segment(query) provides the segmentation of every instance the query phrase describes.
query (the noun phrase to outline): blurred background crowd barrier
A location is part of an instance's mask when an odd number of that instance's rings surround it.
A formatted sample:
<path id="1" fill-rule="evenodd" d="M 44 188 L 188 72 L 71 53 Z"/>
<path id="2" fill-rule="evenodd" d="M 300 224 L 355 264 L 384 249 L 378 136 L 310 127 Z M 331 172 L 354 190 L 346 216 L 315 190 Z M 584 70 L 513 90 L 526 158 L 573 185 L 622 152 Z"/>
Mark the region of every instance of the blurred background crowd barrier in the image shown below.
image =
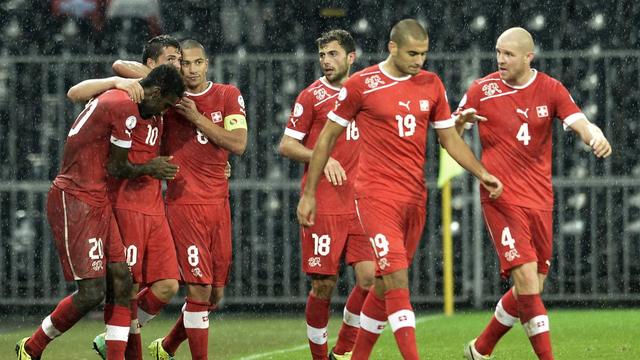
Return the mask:
<path id="1" fill-rule="evenodd" d="M 471 81 L 495 70 L 493 47 L 499 32 L 518 24 L 532 31 L 539 53 L 532 66 L 563 81 L 587 116 L 601 127 L 613 145 L 614 155 L 605 161 L 596 160 L 574 134 L 564 132 L 558 120 L 554 130 L 554 178 L 556 201 L 554 216 L 554 257 L 544 296 L 549 300 L 571 304 L 631 304 L 640 302 L 640 124 L 637 120 L 640 97 L 640 26 L 633 22 L 640 14 L 640 4 L 634 1 L 563 1 L 522 4 L 517 1 L 382 2 L 368 1 L 299 2 L 281 1 L 146 1 L 66 0 L 38 1 L 10 0 L 0 5 L 0 201 L 0 305 L 54 305 L 69 289 L 64 281 L 46 220 L 45 203 L 50 181 L 56 174 L 68 128 L 84 104 L 71 104 L 66 98 L 67 89 L 84 78 L 112 76 L 110 66 L 116 58 L 138 59 L 142 44 L 151 36 L 165 32 L 202 41 L 211 53 L 210 79 L 238 85 L 246 100 L 250 132 L 247 152 L 240 158 L 232 158 L 231 190 L 234 246 L 234 261 L 226 304 L 304 304 L 308 288 L 305 276 L 301 273 L 298 225 L 294 218 L 302 167 L 279 156 L 276 149 L 295 98 L 299 91 L 320 75 L 313 41 L 321 31 L 338 26 L 352 31 L 359 45 L 356 70 L 384 59 L 389 28 L 396 20 L 409 16 L 420 19 L 429 29 L 432 47 L 425 68 L 440 75 L 446 87 L 453 110 Z M 467 174 L 454 180 L 453 212 L 455 299 L 459 305 L 479 307 L 494 301 L 507 285 L 499 279 L 497 259 L 482 222 L 476 184 Z M 430 133 L 426 175 L 430 190 L 427 224 L 411 273 L 412 301 L 419 306 L 442 303 L 442 260 L 439 193 L 435 185 L 438 163 L 434 132 Z M 343 301 L 354 276 L 345 268 L 337 302 Z M 465 135 L 478 152 L 478 142 L 471 133 Z"/>

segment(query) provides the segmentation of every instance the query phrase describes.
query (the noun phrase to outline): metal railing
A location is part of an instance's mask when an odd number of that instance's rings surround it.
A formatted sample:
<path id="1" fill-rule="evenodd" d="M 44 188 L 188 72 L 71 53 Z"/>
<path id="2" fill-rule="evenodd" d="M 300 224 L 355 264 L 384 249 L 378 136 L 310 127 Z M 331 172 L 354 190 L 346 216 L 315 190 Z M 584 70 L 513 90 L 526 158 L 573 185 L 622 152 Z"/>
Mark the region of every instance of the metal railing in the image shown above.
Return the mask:
<path id="1" fill-rule="evenodd" d="M 602 127 L 614 146 L 615 156 L 605 161 L 595 159 L 573 134 L 564 133 L 558 121 L 554 131 L 554 178 L 556 198 L 554 236 L 554 256 L 545 294 L 546 298 L 559 301 L 639 301 L 640 297 L 640 172 L 637 153 L 639 129 L 632 121 L 638 99 L 629 98 L 629 89 L 640 89 L 640 51 L 594 53 L 541 53 L 534 66 L 564 82 L 588 116 Z M 232 159 L 233 173 L 231 184 L 234 254 L 232 274 L 225 301 L 234 304 L 303 304 L 308 290 L 307 278 L 301 273 L 298 228 L 295 217 L 302 166 L 281 158 L 276 149 L 289 113 L 289 109 L 299 91 L 321 74 L 314 55 L 247 55 L 243 57 L 223 56 L 214 58 L 209 71 L 215 81 L 235 83 L 241 90 L 247 105 L 250 132 L 247 152 L 241 157 Z M 74 286 L 64 282 L 45 216 L 46 193 L 57 171 L 62 148 L 70 124 L 83 105 L 73 105 L 65 97 L 68 87 L 86 78 L 108 76 L 112 59 L 88 57 L 3 58 L 0 68 L 0 305 L 54 304 Z M 481 219 L 476 183 L 467 174 L 454 181 L 454 230 L 455 290 L 457 302 L 478 307 L 496 300 L 506 284 L 499 279 L 497 260 Z M 435 185 L 437 170 L 436 140 L 432 131 L 429 135 L 428 162 L 425 169 L 429 188 L 427 225 L 411 271 L 412 301 L 417 304 L 437 304 L 442 302 L 442 265 L 439 193 Z M 426 68 L 439 74 L 445 84 L 453 109 L 472 80 L 493 70 L 493 55 L 481 53 L 431 54 Z M 335 302 L 343 301 L 353 281 L 351 269 L 345 269 Z M 358 69 L 381 59 L 380 55 L 359 56 Z M 476 136 L 468 134 L 468 139 L 478 152 Z"/>

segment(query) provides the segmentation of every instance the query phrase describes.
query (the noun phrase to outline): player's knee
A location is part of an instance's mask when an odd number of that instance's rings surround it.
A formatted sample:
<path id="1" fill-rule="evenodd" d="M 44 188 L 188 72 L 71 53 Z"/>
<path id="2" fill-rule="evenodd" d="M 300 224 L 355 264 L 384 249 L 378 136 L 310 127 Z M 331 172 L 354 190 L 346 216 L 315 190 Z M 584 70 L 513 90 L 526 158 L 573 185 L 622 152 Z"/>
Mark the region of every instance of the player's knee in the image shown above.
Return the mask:
<path id="1" fill-rule="evenodd" d="M 224 288 L 213 288 L 211 293 L 210 302 L 212 305 L 216 305 L 221 301 L 224 296 Z"/>
<path id="2" fill-rule="evenodd" d="M 179 288 L 179 284 L 177 280 L 173 279 L 164 279 L 166 280 L 161 280 L 154 283 L 151 288 L 155 296 L 161 300 L 166 302 L 170 301 L 173 296 L 178 292 Z"/>
<path id="3" fill-rule="evenodd" d="M 88 312 L 101 304 L 105 297 L 106 289 L 104 278 L 84 280 L 82 284 L 80 285 L 77 293 L 75 296 L 74 302 L 81 312 Z"/>
<path id="4" fill-rule="evenodd" d="M 117 303 L 128 303 L 129 296 L 132 291 L 133 287 L 133 281 L 129 270 L 126 263 L 117 263 L 109 265 L 109 277 L 112 281 L 111 286 L 113 293 L 114 298 Z"/>
<path id="5" fill-rule="evenodd" d="M 326 300 L 330 299 L 337 280 L 335 276 L 312 276 L 312 293 L 315 297 Z"/>

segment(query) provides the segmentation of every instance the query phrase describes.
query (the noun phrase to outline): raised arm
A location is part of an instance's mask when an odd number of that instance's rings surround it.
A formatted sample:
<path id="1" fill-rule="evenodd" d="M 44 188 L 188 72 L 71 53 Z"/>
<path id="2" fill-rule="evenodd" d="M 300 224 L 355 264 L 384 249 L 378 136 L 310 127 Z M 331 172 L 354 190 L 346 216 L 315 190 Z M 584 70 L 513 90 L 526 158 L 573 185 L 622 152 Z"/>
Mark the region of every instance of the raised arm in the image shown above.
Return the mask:
<path id="1" fill-rule="evenodd" d="M 114 73 L 120 76 L 127 78 L 141 78 L 145 77 L 150 73 L 151 69 L 145 65 L 141 63 L 134 61 L 116 60 L 112 65 L 112 69 Z"/>
<path id="2" fill-rule="evenodd" d="M 447 151 L 452 158 L 468 171 L 473 174 L 490 193 L 490 198 L 495 199 L 502 194 L 503 186 L 499 179 L 489 173 L 477 159 L 473 153 L 457 132 L 455 127 L 436 129 L 439 140 L 441 144 Z"/>
<path id="3" fill-rule="evenodd" d="M 67 97 L 73 102 L 85 102 L 105 91 L 115 88 L 125 90 L 129 95 L 133 101 L 137 103 L 141 102 L 144 97 L 144 92 L 139 82 L 140 79 L 129 79 L 115 76 L 109 78 L 85 80 L 75 85 L 68 90 Z"/>
<path id="4" fill-rule="evenodd" d="M 320 134 L 315 146 L 308 166 L 307 181 L 301 198 L 298 205 L 297 212 L 298 220 L 302 226 L 311 226 L 314 224 L 315 212 L 315 195 L 320 177 L 334 147 L 337 139 L 344 130 L 344 127 L 332 121 L 327 121 Z"/>
<path id="5" fill-rule="evenodd" d="M 174 179 L 178 170 L 178 166 L 169 162 L 172 156 L 159 156 L 144 164 L 131 164 L 128 160 L 128 154 L 129 148 L 120 147 L 111 143 L 109 159 L 107 165 L 107 171 L 110 175 L 121 178 L 134 178 L 145 175 L 149 175 L 158 179 Z"/>
<path id="6" fill-rule="evenodd" d="M 578 134 L 584 143 L 592 148 L 594 154 L 599 158 L 605 158 L 612 154 L 612 149 L 608 141 L 599 127 L 588 121 L 585 117 L 572 123 L 569 127 Z"/>
<path id="7" fill-rule="evenodd" d="M 193 100 L 185 97 L 175 106 L 176 110 L 188 120 L 194 124 L 208 139 L 217 145 L 226 149 L 236 155 L 242 155 L 246 149 L 247 139 L 247 134 L 246 121 L 243 115 L 230 115 L 225 118 L 225 128 L 221 127 L 215 124 L 199 112 Z M 227 126 L 228 122 L 236 125 Z"/>

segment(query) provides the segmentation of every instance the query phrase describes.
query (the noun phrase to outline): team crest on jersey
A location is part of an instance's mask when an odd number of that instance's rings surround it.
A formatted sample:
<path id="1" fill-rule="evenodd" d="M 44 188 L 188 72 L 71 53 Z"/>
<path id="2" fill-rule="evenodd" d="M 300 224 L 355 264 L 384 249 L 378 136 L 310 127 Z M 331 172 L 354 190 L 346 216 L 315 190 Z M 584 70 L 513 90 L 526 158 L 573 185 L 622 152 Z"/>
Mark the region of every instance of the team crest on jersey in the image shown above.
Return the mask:
<path id="1" fill-rule="evenodd" d="M 127 129 L 131 130 L 136 127 L 137 122 L 137 118 L 134 116 L 129 116 L 125 121 L 125 125 Z"/>
<path id="2" fill-rule="evenodd" d="M 429 110 L 429 100 L 420 100 L 419 102 L 420 110 L 424 112 L 430 111 Z"/>
<path id="3" fill-rule="evenodd" d="M 391 265 L 390 264 L 390 263 L 386 257 L 385 257 L 378 259 L 378 265 L 381 270 L 383 270 Z"/>
<path id="4" fill-rule="evenodd" d="M 507 251 L 504 254 L 505 259 L 509 262 L 511 262 L 517 258 L 520 258 L 520 255 L 516 249 L 511 249 Z"/>
<path id="5" fill-rule="evenodd" d="M 103 269 L 103 265 L 102 260 L 96 260 L 94 261 L 93 261 L 91 266 L 92 266 L 93 271 L 100 271 Z"/>
<path id="6" fill-rule="evenodd" d="M 222 113 L 219 111 L 214 112 L 210 113 L 210 116 L 214 124 L 215 123 L 219 123 L 223 121 Z"/>
<path id="7" fill-rule="evenodd" d="M 487 83 L 489 84 L 485 84 L 482 88 L 482 90 L 486 96 L 491 96 L 497 93 L 502 93 L 497 83 Z"/>
<path id="8" fill-rule="evenodd" d="M 377 75 L 373 75 L 365 79 L 365 82 L 370 89 L 376 88 L 377 87 L 381 84 L 385 84 L 385 82 L 381 79 L 379 75 L 375 74 Z"/>
<path id="9" fill-rule="evenodd" d="M 309 267 L 320 267 L 321 265 L 321 261 L 320 257 L 311 257 L 308 259 L 308 263 Z"/>
<path id="10" fill-rule="evenodd" d="M 548 107 L 545 105 L 541 105 L 543 106 L 538 106 L 536 107 L 537 115 L 540 118 L 547 117 L 549 116 Z"/>
<path id="11" fill-rule="evenodd" d="M 314 92 L 313 92 L 317 100 L 320 101 L 326 98 L 327 94 L 326 90 L 323 88 L 321 88 L 314 90 Z"/>
<path id="12" fill-rule="evenodd" d="M 203 274 L 200 268 L 198 267 L 196 267 L 191 269 L 192 275 L 195 277 L 203 277 Z"/>

